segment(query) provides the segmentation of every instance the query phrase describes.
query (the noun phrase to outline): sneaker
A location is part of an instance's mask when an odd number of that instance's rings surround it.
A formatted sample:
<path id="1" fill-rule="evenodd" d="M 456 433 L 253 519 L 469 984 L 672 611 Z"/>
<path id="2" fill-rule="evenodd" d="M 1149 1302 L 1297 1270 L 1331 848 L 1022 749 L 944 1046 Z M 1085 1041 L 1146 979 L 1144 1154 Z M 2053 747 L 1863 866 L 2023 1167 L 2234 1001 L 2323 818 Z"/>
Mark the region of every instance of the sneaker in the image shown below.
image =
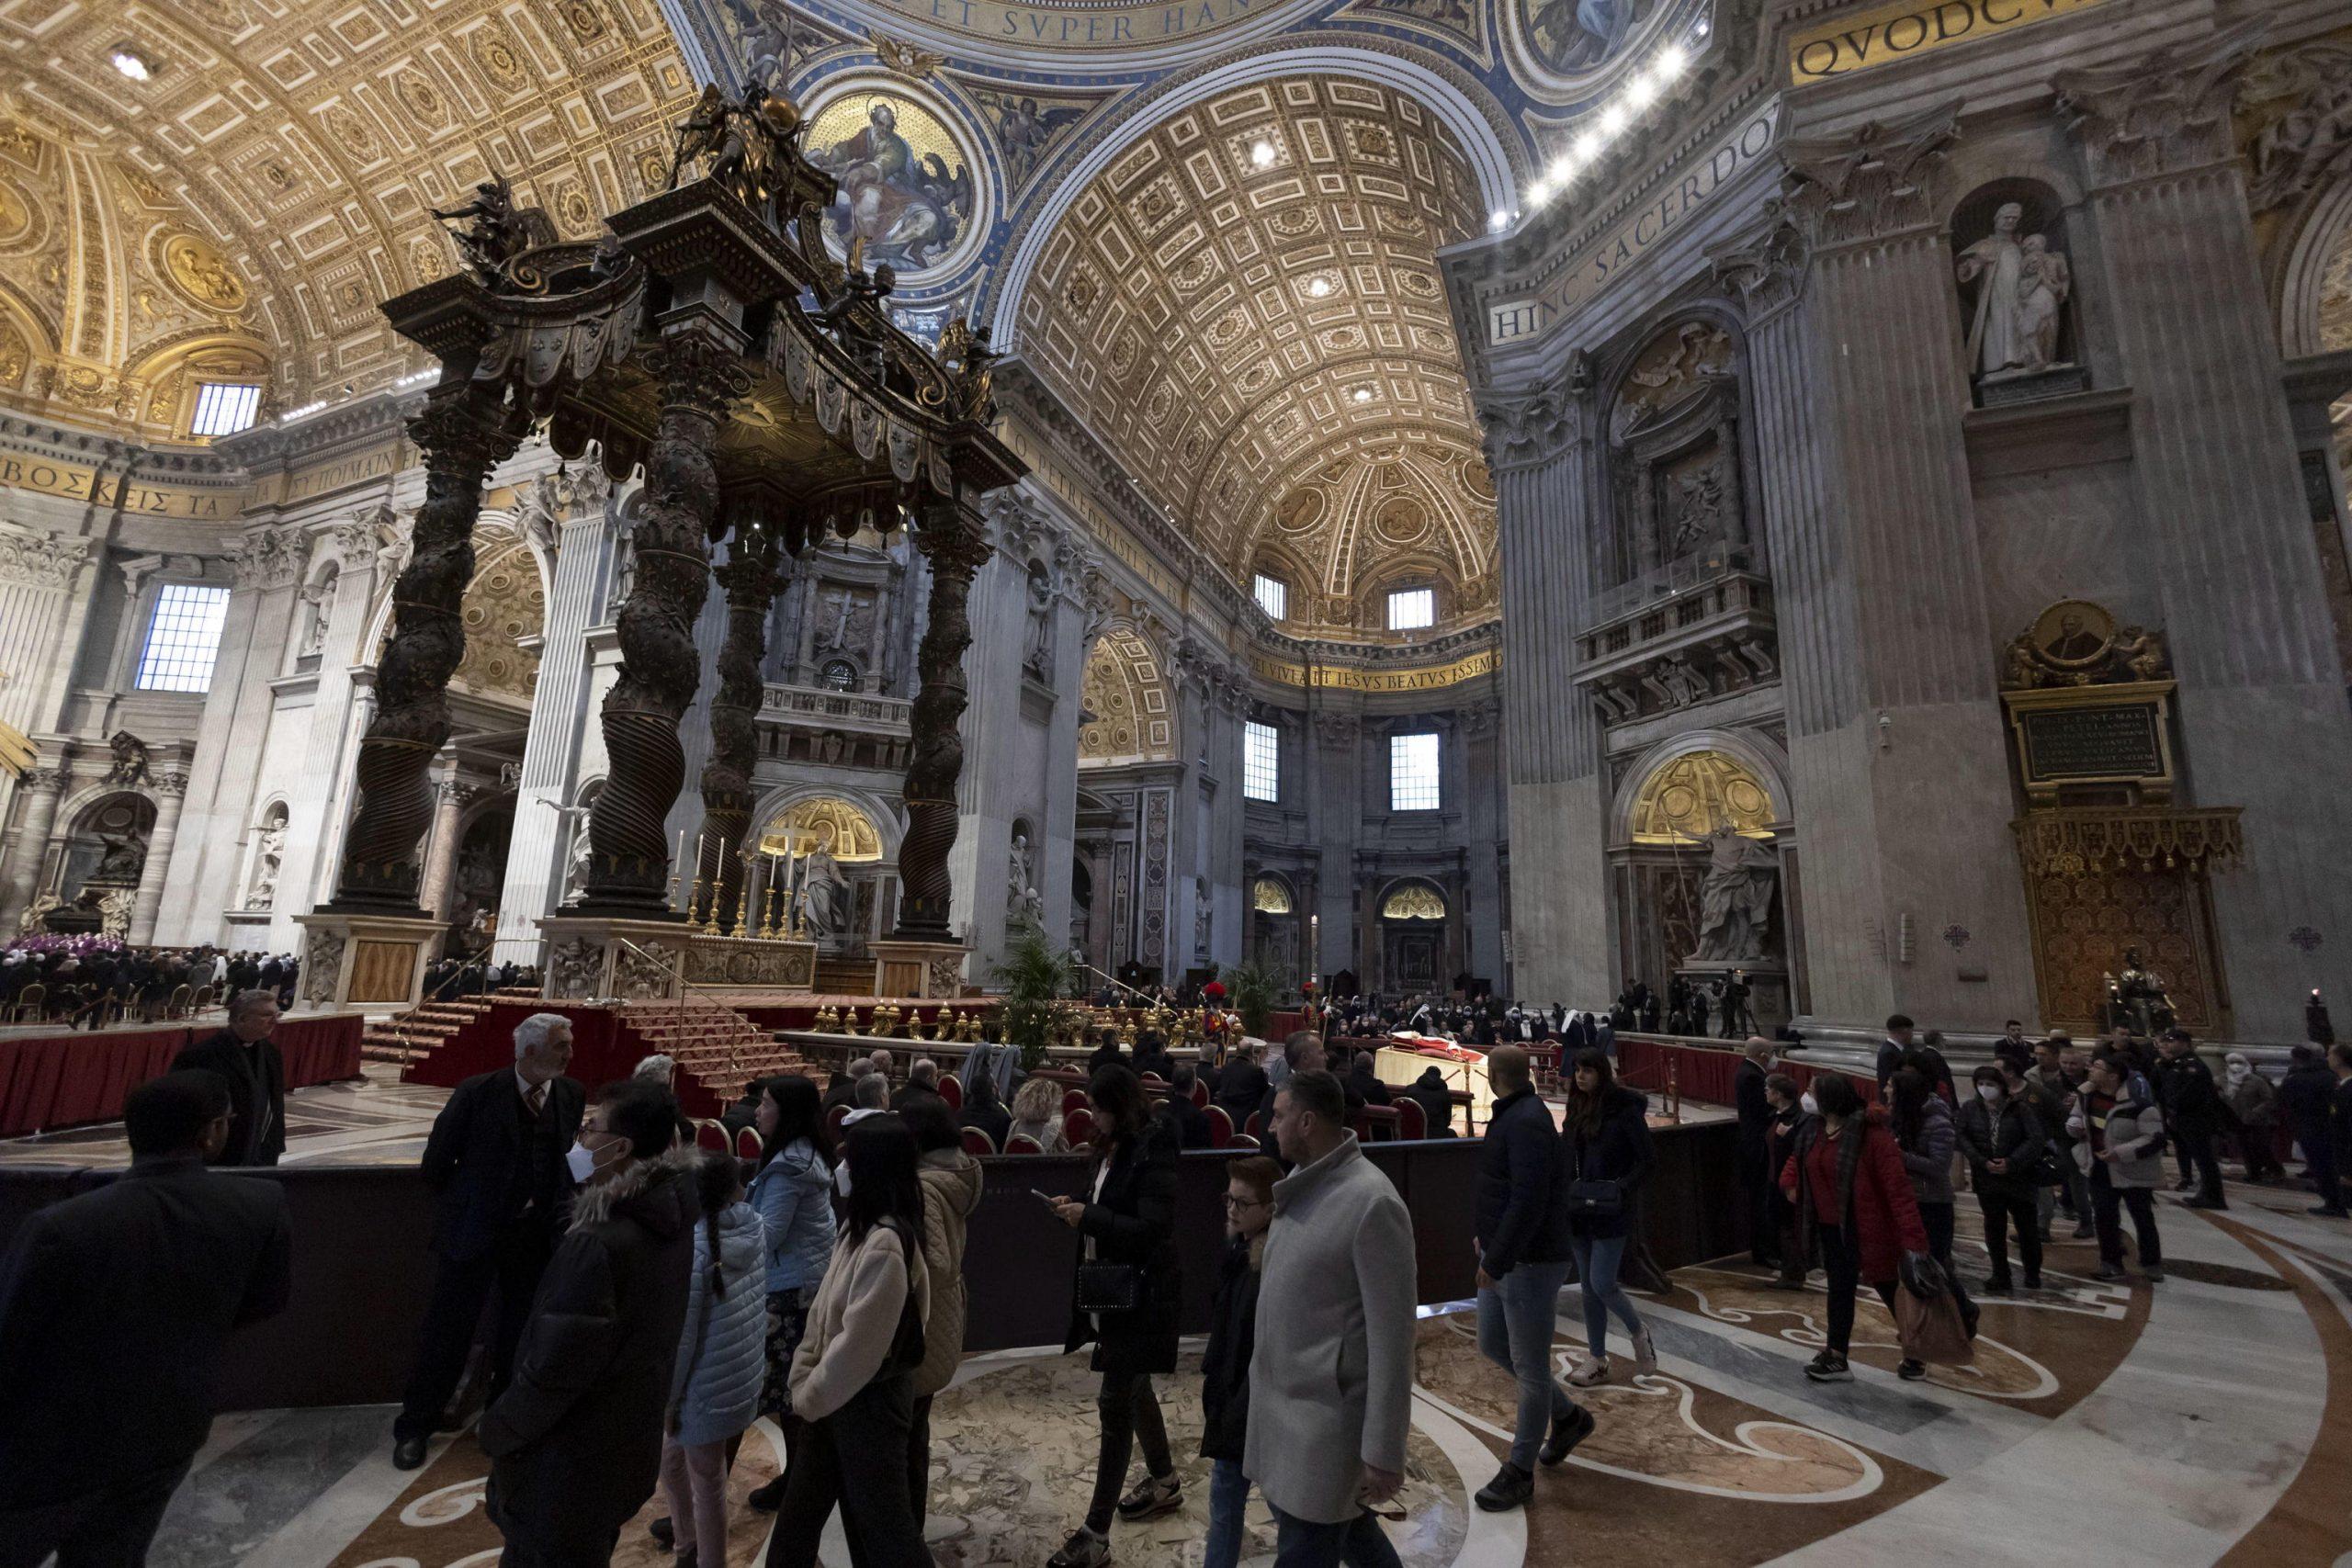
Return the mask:
<path id="1" fill-rule="evenodd" d="M 1806 1277 L 1800 1275 L 1782 1274 L 1764 1282 L 1764 1288 L 1785 1291 L 1802 1291 L 1807 1288 Z"/>
<path id="2" fill-rule="evenodd" d="M 1137 1521 L 1180 1508 L 1182 1501 L 1180 1481 L 1172 1472 L 1165 1477 L 1147 1479 L 1121 1498 L 1116 1506 L 1119 1517 L 1130 1521 Z"/>
<path id="3" fill-rule="evenodd" d="M 1475 1501 L 1480 1509 L 1490 1512 L 1506 1511 L 1524 1506 L 1533 1495 L 1533 1476 L 1506 1461 L 1494 1478 L 1475 1495 Z"/>
<path id="4" fill-rule="evenodd" d="M 2165 1282 L 2165 1276 L 2162 1267 L 2146 1267 L 2142 1269 L 2142 1277 L 2145 1282 L 2152 1285 Z"/>
<path id="5" fill-rule="evenodd" d="M 1572 1405 L 1568 1416 L 1555 1420 L 1547 1436 L 1538 1453 L 1539 1461 L 1548 1466 L 1554 1466 L 1563 1462 L 1572 1450 L 1596 1429 L 1597 1420 L 1589 1410 L 1580 1405 Z"/>
<path id="6" fill-rule="evenodd" d="M 1897 1376 L 1905 1381 L 1922 1381 L 1928 1376 L 1928 1370 L 1924 1363 L 1917 1359 L 1905 1358 L 1897 1365 Z"/>
<path id="7" fill-rule="evenodd" d="M 2094 1272 L 2093 1279 L 2102 1282 L 2115 1282 L 2124 1280 L 2127 1277 L 2123 1269 L 2116 1264 L 2103 1261 Z"/>
<path id="8" fill-rule="evenodd" d="M 1062 1549 L 1049 1559 L 1046 1568 L 1102 1568 L 1112 1561 L 1107 1539 L 1081 1527 L 1072 1534 Z"/>
<path id="9" fill-rule="evenodd" d="M 747 1496 L 748 1506 L 756 1512 L 772 1513 L 779 1510 L 786 1490 L 786 1476 L 780 1473 L 771 1481 L 752 1490 Z"/>
<path id="10" fill-rule="evenodd" d="M 1854 1381 L 1846 1356 L 1825 1348 L 1804 1368 L 1804 1375 L 1815 1382 L 1843 1382 Z"/>
<path id="11" fill-rule="evenodd" d="M 1650 1332 L 1645 1327 L 1631 1336 L 1637 1375 L 1656 1373 L 1658 1369 L 1658 1359 Z"/>
<path id="12" fill-rule="evenodd" d="M 1566 1380 L 1570 1385 L 1582 1388 L 1597 1386 L 1607 1382 L 1610 1374 L 1610 1366 L 1607 1359 L 1586 1355 L 1581 1357 Z"/>

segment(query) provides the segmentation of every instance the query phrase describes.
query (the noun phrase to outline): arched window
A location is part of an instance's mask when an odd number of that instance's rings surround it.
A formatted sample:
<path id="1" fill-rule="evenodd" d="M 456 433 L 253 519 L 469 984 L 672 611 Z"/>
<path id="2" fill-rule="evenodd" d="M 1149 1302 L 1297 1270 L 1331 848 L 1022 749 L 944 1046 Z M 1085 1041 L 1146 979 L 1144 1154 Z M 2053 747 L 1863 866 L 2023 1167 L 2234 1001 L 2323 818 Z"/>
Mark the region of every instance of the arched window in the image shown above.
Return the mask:
<path id="1" fill-rule="evenodd" d="M 828 690 L 845 693 L 855 691 L 859 676 L 855 665 L 845 658 L 828 660 L 821 668 L 820 677 L 821 685 Z"/>

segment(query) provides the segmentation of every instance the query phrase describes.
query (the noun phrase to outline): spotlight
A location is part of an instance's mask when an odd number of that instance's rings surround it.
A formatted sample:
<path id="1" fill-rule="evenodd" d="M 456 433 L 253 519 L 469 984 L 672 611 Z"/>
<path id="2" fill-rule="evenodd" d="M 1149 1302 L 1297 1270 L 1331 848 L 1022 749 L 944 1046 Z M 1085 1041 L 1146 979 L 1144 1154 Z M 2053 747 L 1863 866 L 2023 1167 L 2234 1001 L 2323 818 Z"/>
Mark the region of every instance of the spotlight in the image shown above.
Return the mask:
<path id="1" fill-rule="evenodd" d="M 1602 113 L 1600 122 L 1600 131 L 1603 137 L 1613 138 L 1625 129 L 1630 119 L 1630 113 L 1622 102 L 1613 103 Z"/>
<path id="2" fill-rule="evenodd" d="M 1577 170 L 1578 160 L 1575 154 L 1565 152 L 1553 162 L 1547 173 L 1547 181 L 1554 186 L 1565 186 L 1571 182 Z"/>
<path id="3" fill-rule="evenodd" d="M 1657 82 L 1647 73 L 1635 74 L 1628 83 L 1623 100 L 1634 109 L 1638 110 L 1645 107 L 1656 99 L 1659 89 Z"/>
<path id="4" fill-rule="evenodd" d="M 112 65 L 121 75 L 134 82 L 147 82 L 154 73 L 154 65 L 146 56 L 131 46 L 126 44 L 118 47 L 110 52 L 109 59 Z"/>
<path id="5" fill-rule="evenodd" d="M 1353 400 L 1360 404 L 1369 402 L 1374 398 L 1374 392 L 1370 388 L 1361 387 L 1354 389 L 1352 396 Z"/>
<path id="6" fill-rule="evenodd" d="M 1604 144 L 1602 136 L 1597 131 L 1588 130 L 1577 139 L 1572 150 L 1575 157 L 1580 161 L 1589 161 L 1599 153 Z"/>
<path id="7" fill-rule="evenodd" d="M 1306 291 L 1310 298 L 1320 299 L 1328 297 L 1332 292 L 1332 286 L 1327 278 L 1318 276 L 1310 280 L 1306 286 Z"/>
<path id="8" fill-rule="evenodd" d="M 1669 81 L 1679 75 L 1689 63 L 1686 52 L 1679 45 L 1668 45 L 1660 51 L 1656 63 L 1656 73 L 1661 82 Z"/>
<path id="9" fill-rule="evenodd" d="M 1275 161 L 1276 153 L 1273 144 L 1269 141 L 1261 139 L 1252 144 L 1250 154 L 1252 164 L 1260 168 L 1269 167 Z"/>
<path id="10" fill-rule="evenodd" d="M 1499 232 L 1510 225 L 1510 215 L 1506 209 L 1497 209 L 1490 213 L 1488 223 L 1490 231 Z"/>

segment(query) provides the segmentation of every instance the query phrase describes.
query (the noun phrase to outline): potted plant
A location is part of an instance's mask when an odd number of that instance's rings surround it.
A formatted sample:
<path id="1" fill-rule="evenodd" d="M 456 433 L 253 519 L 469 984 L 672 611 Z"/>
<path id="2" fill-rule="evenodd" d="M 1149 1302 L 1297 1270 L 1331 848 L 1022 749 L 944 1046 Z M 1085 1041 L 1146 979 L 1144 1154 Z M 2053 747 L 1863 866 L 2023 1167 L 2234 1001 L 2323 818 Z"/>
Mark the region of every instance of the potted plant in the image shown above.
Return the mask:
<path id="1" fill-rule="evenodd" d="M 1254 960 L 1245 964 L 1223 967 L 1220 976 L 1231 1007 L 1239 1016 L 1246 1033 L 1263 1039 L 1277 1000 L 1278 986 L 1274 973 Z"/>
<path id="2" fill-rule="evenodd" d="M 994 976 L 1007 987 L 1000 1016 L 1005 1041 L 1018 1047 L 1023 1072 L 1034 1071 L 1045 1063 L 1049 1032 L 1055 1021 L 1055 1003 L 1069 987 L 1070 976 L 1067 956 L 1057 949 L 1034 918 L 1023 916 L 1012 926 L 1002 959 L 994 966 Z"/>

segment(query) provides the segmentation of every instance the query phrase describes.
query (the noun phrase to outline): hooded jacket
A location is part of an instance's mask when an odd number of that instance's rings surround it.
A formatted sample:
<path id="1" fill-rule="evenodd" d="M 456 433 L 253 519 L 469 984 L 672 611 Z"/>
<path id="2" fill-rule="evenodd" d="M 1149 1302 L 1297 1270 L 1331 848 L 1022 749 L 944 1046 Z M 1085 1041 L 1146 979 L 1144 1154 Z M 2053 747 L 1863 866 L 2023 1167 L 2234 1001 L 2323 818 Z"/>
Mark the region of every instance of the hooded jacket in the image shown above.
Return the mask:
<path id="1" fill-rule="evenodd" d="M 651 1495 L 658 1476 L 663 1424 L 686 1310 L 699 1208 L 690 1168 L 697 1151 L 686 1145 L 584 1189 L 575 1201 L 572 1224 L 547 1267 L 517 1349 L 511 1383 L 481 1418 L 478 1441 L 492 1461 L 488 1512 L 510 1541 L 549 1555 L 603 1548 Z"/>
<path id="2" fill-rule="evenodd" d="M 917 1173 L 923 1196 L 923 1254 L 931 1286 L 931 1303 L 925 1320 L 925 1357 L 913 1380 L 913 1393 L 917 1399 L 937 1393 L 952 1381 L 962 1359 L 967 1314 L 967 1293 L 962 1269 L 968 1221 L 979 1200 L 984 1183 L 978 1160 L 960 1149 L 942 1149 L 922 1155 Z"/>
<path id="3" fill-rule="evenodd" d="M 1796 1147 L 1780 1176 L 1781 1186 L 1797 1206 L 1800 1256 L 1809 1256 L 1816 1229 L 1823 1224 L 1839 1225 L 1859 1258 L 1860 1280 L 1873 1285 L 1897 1279 L 1903 1252 L 1927 1253 L 1928 1236 L 1895 1140 L 1874 1108 L 1861 1117 L 1849 1118 L 1838 1138 L 1828 1137 L 1826 1119 L 1815 1116 L 1799 1128 Z"/>
<path id="4" fill-rule="evenodd" d="M 797 1289 L 813 1291 L 824 1273 L 833 1245 L 835 1225 L 831 1205 L 833 1184 L 831 1171 L 813 1143 L 802 1137 L 777 1151 L 752 1179 L 747 1197 L 765 1224 L 767 1255 L 763 1289 L 770 1293 Z"/>
<path id="5" fill-rule="evenodd" d="M 686 1446 L 721 1441 L 746 1429 L 756 1416 L 765 1364 L 765 1228 L 756 1210 L 741 1201 L 718 1216 L 719 1296 L 712 1293 L 709 1224 L 696 1224 L 689 1298 L 671 1393 L 675 1441 Z"/>

